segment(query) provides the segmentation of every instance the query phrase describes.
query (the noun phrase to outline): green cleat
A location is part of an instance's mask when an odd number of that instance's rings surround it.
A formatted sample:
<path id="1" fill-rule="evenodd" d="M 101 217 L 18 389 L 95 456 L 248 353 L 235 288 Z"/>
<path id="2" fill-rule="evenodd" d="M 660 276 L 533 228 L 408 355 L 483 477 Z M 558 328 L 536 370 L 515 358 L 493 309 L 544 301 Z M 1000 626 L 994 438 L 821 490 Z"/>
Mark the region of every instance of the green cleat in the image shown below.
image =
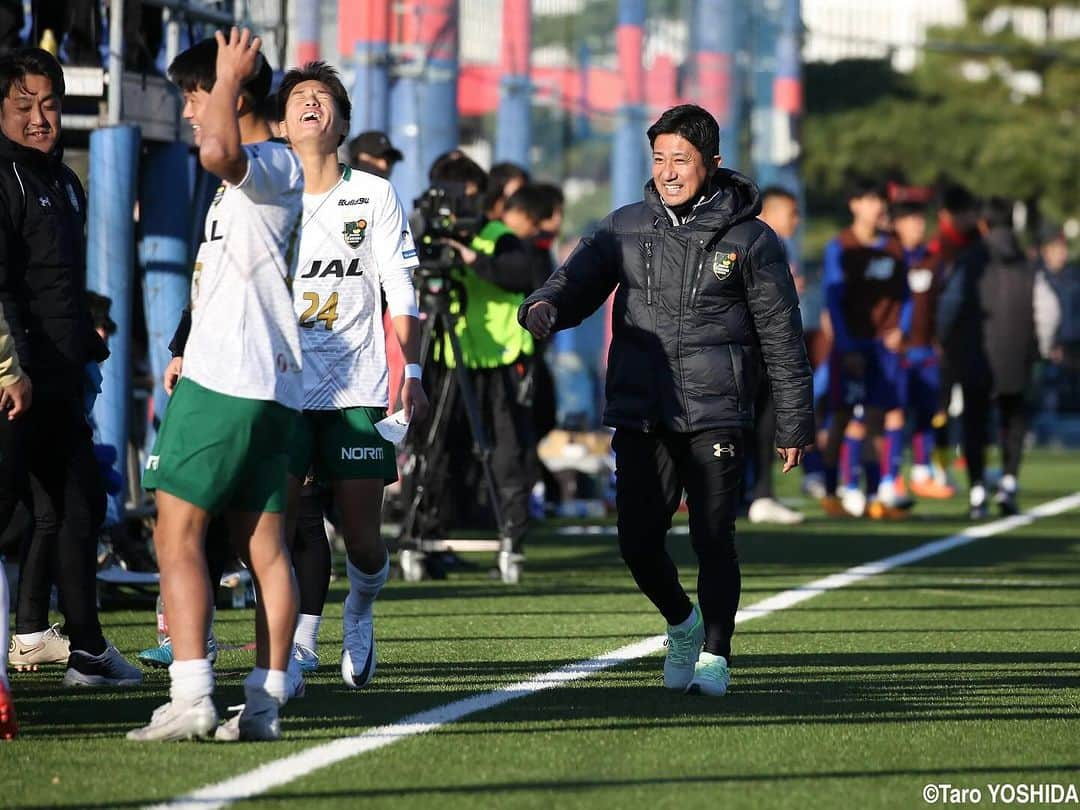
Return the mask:
<path id="1" fill-rule="evenodd" d="M 667 629 L 667 639 L 665 643 L 667 650 L 664 666 L 664 684 L 667 689 L 685 691 L 695 674 L 695 665 L 701 652 L 705 634 L 703 620 L 698 607 L 693 606 L 691 616 L 693 622 L 689 630 L 679 631 L 669 625 Z"/>
<path id="2" fill-rule="evenodd" d="M 725 695 L 730 682 L 730 671 L 725 657 L 702 651 L 696 664 L 693 677 L 686 690 L 687 694 L 699 694 L 708 696 L 719 697 Z"/>

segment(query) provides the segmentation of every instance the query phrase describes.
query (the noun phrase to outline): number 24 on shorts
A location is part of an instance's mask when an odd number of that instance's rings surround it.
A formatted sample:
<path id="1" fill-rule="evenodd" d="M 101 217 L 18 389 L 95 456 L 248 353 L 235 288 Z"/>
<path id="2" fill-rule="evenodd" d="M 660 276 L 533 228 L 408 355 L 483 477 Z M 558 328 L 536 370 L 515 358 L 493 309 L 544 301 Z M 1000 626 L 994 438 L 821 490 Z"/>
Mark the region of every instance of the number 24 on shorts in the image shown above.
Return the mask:
<path id="1" fill-rule="evenodd" d="M 299 318 L 299 325 L 304 328 L 314 328 L 319 321 L 324 322 L 327 330 L 333 330 L 333 323 L 337 320 L 338 292 L 333 292 L 322 306 L 318 292 L 303 292 L 302 297 L 309 305 Z"/>

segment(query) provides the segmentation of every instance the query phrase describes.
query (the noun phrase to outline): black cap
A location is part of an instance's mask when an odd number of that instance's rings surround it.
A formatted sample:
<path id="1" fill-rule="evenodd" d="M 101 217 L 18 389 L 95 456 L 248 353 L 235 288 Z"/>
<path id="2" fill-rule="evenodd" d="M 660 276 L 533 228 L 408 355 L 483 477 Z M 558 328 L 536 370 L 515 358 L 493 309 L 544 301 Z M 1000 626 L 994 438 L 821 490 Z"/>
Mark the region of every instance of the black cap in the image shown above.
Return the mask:
<path id="1" fill-rule="evenodd" d="M 360 132 L 349 144 L 349 154 L 354 156 L 361 152 L 366 153 L 375 157 L 384 158 L 392 162 L 402 161 L 404 155 L 392 145 L 388 137 L 383 131 L 373 131 Z"/>
<path id="2" fill-rule="evenodd" d="M 1064 229 L 1059 225 L 1050 221 L 1043 222 L 1038 231 L 1038 237 L 1040 246 L 1049 244 L 1059 240 L 1066 239 Z"/>

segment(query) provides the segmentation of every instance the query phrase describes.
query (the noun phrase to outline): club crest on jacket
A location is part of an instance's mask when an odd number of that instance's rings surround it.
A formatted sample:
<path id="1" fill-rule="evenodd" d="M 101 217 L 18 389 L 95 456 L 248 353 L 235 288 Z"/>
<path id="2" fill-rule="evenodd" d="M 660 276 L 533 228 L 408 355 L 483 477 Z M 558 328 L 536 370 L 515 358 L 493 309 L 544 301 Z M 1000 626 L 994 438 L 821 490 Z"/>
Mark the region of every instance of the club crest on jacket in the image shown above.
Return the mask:
<path id="1" fill-rule="evenodd" d="M 714 256 L 712 270 L 717 279 L 721 281 L 725 280 L 731 273 L 737 259 L 737 254 L 734 252 L 717 252 Z"/>

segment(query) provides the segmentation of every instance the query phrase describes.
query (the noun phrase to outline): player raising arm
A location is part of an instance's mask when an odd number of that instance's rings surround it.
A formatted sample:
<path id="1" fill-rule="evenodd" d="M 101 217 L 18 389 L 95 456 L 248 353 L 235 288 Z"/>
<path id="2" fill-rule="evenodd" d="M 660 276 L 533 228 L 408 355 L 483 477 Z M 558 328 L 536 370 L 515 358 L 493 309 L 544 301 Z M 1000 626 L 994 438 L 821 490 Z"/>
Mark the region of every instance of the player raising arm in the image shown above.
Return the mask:
<path id="1" fill-rule="evenodd" d="M 301 354 L 290 289 L 302 196 L 302 173 L 295 155 L 285 145 L 269 142 L 270 131 L 254 108 L 269 92 L 270 70 L 259 54 L 260 40 L 234 27 L 226 39 L 222 32 L 182 53 L 170 67 L 170 76 L 184 92 L 184 117 L 191 121 L 202 167 L 224 180 L 206 218 L 206 239 L 199 251 L 192 280 L 192 325 L 184 356 L 183 374 L 173 393 L 144 476 L 144 486 L 155 491 L 158 513 L 155 540 L 174 657 L 170 670 L 170 702 L 153 713 L 150 724 L 127 735 L 134 740 L 169 740 L 206 736 L 218 725 L 212 694 L 214 681 L 205 646 L 210 622 L 212 590 L 207 571 L 203 540 L 212 514 L 226 513 L 231 537 L 254 574 L 258 596 L 256 615 L 256 667 L 245 682 L 245 706 L 241 715 L 218 733 L 228 739 L 275 739 L 279 736 L 278 709 L 287 699 L 286 670 L 290 658 L 297 606 L 296 586 L 283 536 L 288 442 L 302 401 Z"/>

